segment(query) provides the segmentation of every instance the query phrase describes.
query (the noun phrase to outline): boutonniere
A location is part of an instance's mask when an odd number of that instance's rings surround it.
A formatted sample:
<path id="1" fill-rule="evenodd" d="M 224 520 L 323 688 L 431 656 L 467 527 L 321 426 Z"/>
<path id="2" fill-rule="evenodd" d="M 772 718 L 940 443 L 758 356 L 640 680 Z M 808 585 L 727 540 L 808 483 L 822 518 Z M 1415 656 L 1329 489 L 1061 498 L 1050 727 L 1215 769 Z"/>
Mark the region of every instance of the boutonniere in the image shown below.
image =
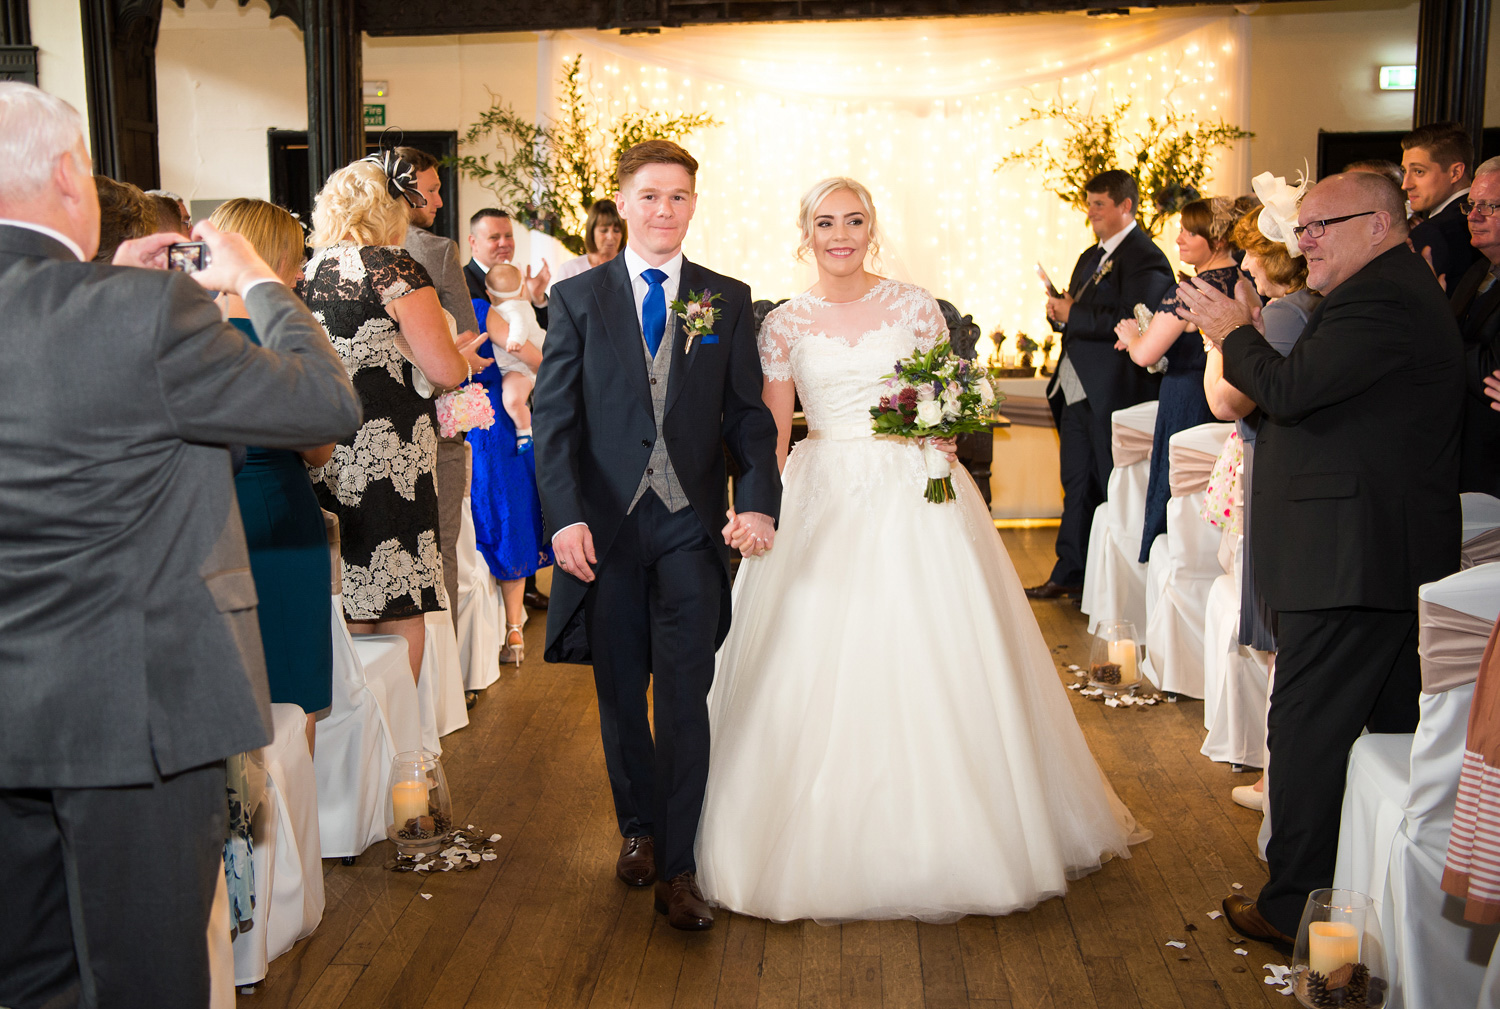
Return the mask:
<path id="1" fill-rule="evenodd" d="M 1111 272 L 1114 265 L 1114 261 L 1111 257 L 1104 262 L 1095 272 L 1092 279 L 1092 283 L 1097 283 Z"/>
<path id="2" fill-rule="evenodd" d="M 670 309 L 684 320 L 685 341 L 684 354 L 691 350 L 693 338 L 712 335 L 718 311 L 711 304 L 722 296 L 705 290 L 701 292 L 689 292 L 687 301 L 679 300 L 672 302 Z"/>

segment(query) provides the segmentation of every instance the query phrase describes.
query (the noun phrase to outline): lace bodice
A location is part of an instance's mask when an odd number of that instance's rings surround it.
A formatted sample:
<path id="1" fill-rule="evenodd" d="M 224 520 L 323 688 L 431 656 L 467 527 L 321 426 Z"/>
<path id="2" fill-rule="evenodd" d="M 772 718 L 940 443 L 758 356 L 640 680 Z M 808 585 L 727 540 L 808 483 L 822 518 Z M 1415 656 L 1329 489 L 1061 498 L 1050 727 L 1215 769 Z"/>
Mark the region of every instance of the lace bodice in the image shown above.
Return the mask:
<path id="1" fill-rule="evenodd" d="M 810 430 L 870 428 L 869 408 L 878 401 L 883 378 L 892 372 L 896 363 L 918 349 L 926 351 L 948 337 L 948 327 L 932 294 L 916 285 L 885 279 L 858 301 L 835 304 L 805 292 L 770 312 L 757 339 L 765 378 L 774 381 L 794 381 Z"/>

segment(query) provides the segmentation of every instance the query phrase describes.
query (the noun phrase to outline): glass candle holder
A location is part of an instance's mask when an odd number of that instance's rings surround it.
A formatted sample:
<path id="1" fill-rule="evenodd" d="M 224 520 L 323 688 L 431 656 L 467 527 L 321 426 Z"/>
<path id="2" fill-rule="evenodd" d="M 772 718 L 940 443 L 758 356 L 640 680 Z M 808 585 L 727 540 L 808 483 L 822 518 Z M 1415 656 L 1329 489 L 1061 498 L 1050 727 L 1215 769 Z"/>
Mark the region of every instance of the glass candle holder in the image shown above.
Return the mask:
<path id="1" fill-rule="evenodd" d="M 1132 621 L 1121 619 L 1100 622 L 1091 649 L 1089 672 L 1090 685 L 1112 694 L 1134 692 L 1142 682 L 1141 666 L 1145 656 L 1145 646 Z"/>
<path id="2" fill-rule="evenodd" d="M 1389 988 L 1385 949 L 1374 901 L 1369 896 L 1352 890 L 1326 888 L 1312 891 L 1304 910 L 1293 952 L 1292 970 L 1293 990 L 1300 1004 L 1311 1009 L 1338 1005 L 1347 1009 L 1377 1009 L 1386 1005 Z"/>
<path id="3" fill-rule="evenodd" d="M 390 779 L 387 836 L 405 854 L 432 853 L 447 845 L 453 830 L 451 797 L 440 758 L 429 750 L 399 752 L 392 761 Z"/>

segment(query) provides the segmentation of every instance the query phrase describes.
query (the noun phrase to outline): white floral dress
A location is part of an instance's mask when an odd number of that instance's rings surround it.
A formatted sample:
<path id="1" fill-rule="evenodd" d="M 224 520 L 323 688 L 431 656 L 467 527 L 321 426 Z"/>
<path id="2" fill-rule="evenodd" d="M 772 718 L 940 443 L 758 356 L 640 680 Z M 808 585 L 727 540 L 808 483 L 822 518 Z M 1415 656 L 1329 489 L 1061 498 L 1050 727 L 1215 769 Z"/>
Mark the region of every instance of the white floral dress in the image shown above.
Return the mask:
<path id="1" fill-rule="evenodd" d="M 436 424 L 433 402 L 414 391 L 412 367 L 396 346 L 397 325 L 384 308 L 391 301 L 432 284 L 429 275 L 405 250 L 395 247 L 359 246 L 345 242 L 320 250 L 307 264 L 297 291 L 326 329 L 361 399 L 365 421 L 351 441 L 338 444 L 328 464 L 310 471 L 321 506 L 339 517 L 344 607 L 350 621 L 390 620 L 420 615 L 446 606 L 437 536 L 438 509 L 435 486 Z"/>

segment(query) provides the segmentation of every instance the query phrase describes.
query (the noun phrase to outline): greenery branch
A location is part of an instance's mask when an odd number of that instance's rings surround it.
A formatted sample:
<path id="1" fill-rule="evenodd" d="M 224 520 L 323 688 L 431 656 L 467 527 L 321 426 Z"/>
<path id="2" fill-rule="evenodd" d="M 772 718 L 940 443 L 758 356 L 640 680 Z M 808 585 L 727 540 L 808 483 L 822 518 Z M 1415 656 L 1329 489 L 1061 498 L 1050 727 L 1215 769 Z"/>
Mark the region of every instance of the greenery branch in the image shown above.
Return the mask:
<path id="1" fill-rule="evenodd" d="M 708 113 L 675 114 L 639 109 L 608 118 L 600 102 L 590 97 L 589 80 L 582 56 L 576 56 L 563 67 L 557 114 L 548 126 L 523 117 L 492 91 L 490 107 L 469 128 L 460 143 L 467 148 L 489 146 L 494 150 L 462 155 L 454 160 L 460 172 L 494 192 L 500 205 L 532 227 L 551 232 L 572 252 L 583 254 L 586 217 L 593 202 L 613 192 L 615 167 L 620 155 L 639 142 L 651 139 L 678 140 L 696 130 L 721 125 Z"/>

